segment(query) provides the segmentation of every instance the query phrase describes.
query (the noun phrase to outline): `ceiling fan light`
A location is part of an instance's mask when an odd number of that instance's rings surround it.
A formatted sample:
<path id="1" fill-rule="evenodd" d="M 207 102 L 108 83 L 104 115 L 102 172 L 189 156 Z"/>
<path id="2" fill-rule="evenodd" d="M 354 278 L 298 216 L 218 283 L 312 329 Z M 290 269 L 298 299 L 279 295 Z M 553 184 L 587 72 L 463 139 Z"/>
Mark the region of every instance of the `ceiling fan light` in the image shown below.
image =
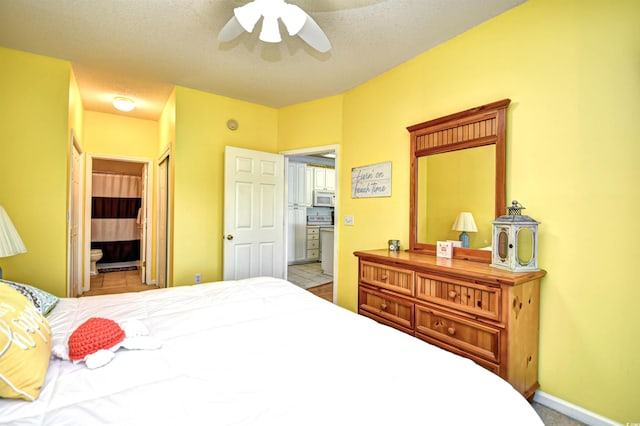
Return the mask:
<path id="1" fill-rule="evenodd" d="M 305 23 L 307 18 L 307 14 L 299 7 L 295 5 L 289 4 L 285 4 L 281 11 L 281 18 L 290 36 L 294 36 L 301 30 Z"/>
<path id="2" fill-rule="evenodd" d="M 273 43 L 277 43 L 282 41 L 281 37 L 277 18 L 264 16 L 262 24 L 262 29 L 260 34 L 259 39 L 265 42 Z"/>
<path id="3" fill-rule="evenodd" d="M 234 9 L 234 14 L 237 20 L 243 28 L 246 31 L 251 33 L 255 26 L 261 15 L 261 11 L 259 6 L 256 2 L 252 2 L 242 6 Z"/>
<path id="4" fill-rule="evenodd" d="M 112 102 L 114 107 L 119 110 L 125 112 L 129 112 L 135 109 L 135 102 L 131 99 L 124 97 L 115 97 Z"/>

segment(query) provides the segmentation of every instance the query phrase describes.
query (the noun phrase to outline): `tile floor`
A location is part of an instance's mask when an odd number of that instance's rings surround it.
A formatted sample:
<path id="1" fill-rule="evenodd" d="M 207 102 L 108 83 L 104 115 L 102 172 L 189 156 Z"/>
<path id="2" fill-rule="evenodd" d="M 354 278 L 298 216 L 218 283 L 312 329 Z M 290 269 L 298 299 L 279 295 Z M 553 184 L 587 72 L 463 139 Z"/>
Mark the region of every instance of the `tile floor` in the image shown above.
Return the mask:
<path id="1" fill-rule="evenodd" d="M 158 288 L 153 285 L 141 284 L 141 270 L 135 270 L 133 271 L 125 271 L 101 273 L 91 277 L 90 290 L 84 293 L 83 296 L 110 294 L 143 291 Z"/>
<path id="2" fill-rule="evenodd" d="M 292 265 L 288 266 L 288 272 L 287 279 L 300 287 L 306 289 L 334 281 L 332 275 L 326 275 L 322 273 L 320 261 L 306 264 Z"/>

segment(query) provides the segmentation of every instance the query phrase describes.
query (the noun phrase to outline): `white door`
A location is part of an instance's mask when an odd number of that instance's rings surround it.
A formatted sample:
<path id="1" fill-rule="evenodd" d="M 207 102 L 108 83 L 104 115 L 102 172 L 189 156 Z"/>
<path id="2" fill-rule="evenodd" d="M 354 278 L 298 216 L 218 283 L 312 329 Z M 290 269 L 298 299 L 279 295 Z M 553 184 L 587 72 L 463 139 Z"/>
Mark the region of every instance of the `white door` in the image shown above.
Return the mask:
<path id="1" fill-rule="evenodd" d="M 68 297 L 76 297 L 82 294 L 82 264 L 81 260 L 82 254 L 81 228 L 80 226 L 82 215 L 81 209 L 82 191 L 81 185 L 82 173 L 82 155 L 75 139 L 75 135 L 72 135 L 71 152 L 70 191 L 68 217 L 69 233 L 69 251 L 68 280 L 69 280 L 67 293 Z"/>
<path id="2" fill-rule="evenodd" d="M 284 278 L 284 156 L 280 155 L 226 146 L 225 151 L 224 229 L 223 270 L 224 281 L 259 276 L 269 276 Z"/>

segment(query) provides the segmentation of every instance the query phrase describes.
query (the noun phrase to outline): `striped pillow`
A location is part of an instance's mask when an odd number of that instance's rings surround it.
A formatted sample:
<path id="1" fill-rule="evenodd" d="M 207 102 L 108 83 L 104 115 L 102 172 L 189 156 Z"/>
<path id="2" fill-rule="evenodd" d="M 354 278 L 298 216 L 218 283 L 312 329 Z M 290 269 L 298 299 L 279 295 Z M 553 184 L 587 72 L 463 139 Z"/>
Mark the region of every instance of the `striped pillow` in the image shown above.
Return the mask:
<path id="1" fill-rule="evenodd" d="M 25 284 L 4 280 L 0 279 L 0 283 L 4 283 L 13 288 L 25 296 L 35 307 L 42 315 L 46 316 L 55 306 L 58 302 L 59 298 L 47 292 L 32 286 Z"/>

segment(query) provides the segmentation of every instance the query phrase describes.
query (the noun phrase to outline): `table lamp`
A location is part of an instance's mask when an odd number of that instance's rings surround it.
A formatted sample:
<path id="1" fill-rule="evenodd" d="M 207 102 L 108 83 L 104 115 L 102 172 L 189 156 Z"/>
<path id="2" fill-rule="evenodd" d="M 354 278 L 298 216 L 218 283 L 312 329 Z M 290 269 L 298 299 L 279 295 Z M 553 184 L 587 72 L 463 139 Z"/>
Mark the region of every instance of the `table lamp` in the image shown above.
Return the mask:
<path id="1" fill-rule="evenodd" d="M 470 238 L 467 232 L 478 232 L 477 227 L 471 212 L 460 212 L 457 217 L 452 227 L 452 230 L 461 231 L 459 239 L 462 243 L 463 248 L 470 248 Z"/>
<path id="2" fill-rule="evenodd" d="M 3 207 L 0 205 L 0 257 L 7 257 L 23 253 L 27 251 L 25 246 L 9 217 Z M 2 279 L 2 269 L 0 266 L 0 279 Z"/>

